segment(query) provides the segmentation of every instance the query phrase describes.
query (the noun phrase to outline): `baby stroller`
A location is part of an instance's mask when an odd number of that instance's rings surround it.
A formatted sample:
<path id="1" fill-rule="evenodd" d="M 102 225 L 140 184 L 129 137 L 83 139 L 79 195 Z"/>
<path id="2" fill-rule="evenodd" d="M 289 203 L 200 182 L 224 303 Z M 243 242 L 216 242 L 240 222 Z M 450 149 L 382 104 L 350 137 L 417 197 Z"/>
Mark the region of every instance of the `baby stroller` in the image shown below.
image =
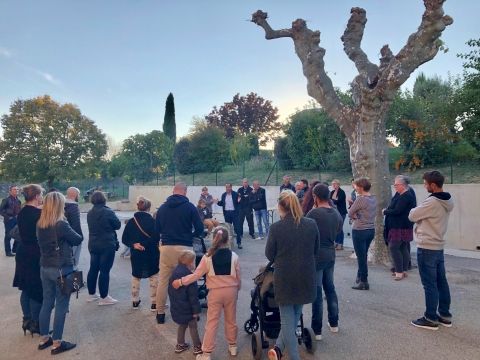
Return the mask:
<path id="1" fill-rule="evenodd" d="M 262 359 L 263 349 L 269 348 L 269 341 L 265 338 L 274 339 L 278 338 L 281 327 L 279 308 L 275 301 L 273 282 L 273 271 L 274 273 L 273 263 L 269 262 L 265 268 L 261 268 L 259 274 L 254 278 L 255 288 L 251 290 L 251 303 L 250 307 L 252 312 L 250 318 L 244 323 L 244 329 L 248 334 L 252 335 L 251 344 L 252 354 L 256 360 Z M 299 345 L 304 344 L 308 353 L 313 353 L 315 350 L 314 334 L 312 330 L 304 327 L 303 316 L 302 314 L 297 328 L 296 333 Z"/>
<path id="2" fill-rule="evenodd" d="M 193 238 L 193 250 L 196 256 L 195 262 L 195 266 L 198 266 L 203 256 L 207 251 L 207 246 L 205 240 L 206 232 L 202 236 Z M 206 274 L 198 282 L 198 296 L 199 300 L 205 300 L 205 303 L 202 304 L 202 307 L 206 307 L 206 299 L 208 294 L 208 290 L 206 284 Z"/>

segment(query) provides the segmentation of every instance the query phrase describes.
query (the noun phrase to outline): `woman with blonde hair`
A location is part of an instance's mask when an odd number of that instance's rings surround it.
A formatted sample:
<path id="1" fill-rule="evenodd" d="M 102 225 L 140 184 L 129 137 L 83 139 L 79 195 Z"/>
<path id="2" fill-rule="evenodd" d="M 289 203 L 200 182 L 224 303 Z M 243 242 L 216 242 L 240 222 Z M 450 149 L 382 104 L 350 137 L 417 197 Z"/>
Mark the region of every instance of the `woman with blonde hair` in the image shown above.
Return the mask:
<path id="1" fill-rule="evenodd" d="M 156 311 L 156 295 L 158 284 L 159 261 L 160 255 L 158 247 L 159 245 L 159 234 L 155 230 L 155 222 L 150 212 L 151 206 L 151 202 L 142 196 L 138 198 L 137 205 L 138 210 L 126 224 L 122 237 L 122 242 L 131 249 L 132 282 L 131 283 L 132 305 L 134 309 L 138 309 L 141 301 L 139 297 L 140 291 L 140 283 L 142 278 L 149 278 L 150 290 L 151 311 Z"/>
<path id="2" fill-rule="evenodd" d="M 37 234 L 40 251 L 40 273 L 43 289 L 43 301 L 39 316 L 41 341 L 37 349 L 42 350 L 52 346 L 51 354 L 55 355 L 72 349 L 77 345 L 66 341 L 62 341 L 63 332 L 66 314 L 69 309 L 70 294 L 64 294 L 58 284 L 58 277 L 68 278 L 73 271 L 73 265 L 72 247 L 80 245 L 83 238 L 72 229 L 64 217 L 65 198 L 60 192 L 51 192 L 46 195 L 37 228 Z M 49 335 L 51 311 L 55 308 L 52 338 Z"/>
<path id="3" fill-rule="evenodd" d="M 214 229 L 212 245 L 206 254 L 202 259 L 194 273 L 177 279 L 172 282 L 172 286 L 177 289 L 181 286 L 186 286 L 196 281 L 206 274 L 206 285 L 209 290 L 208 297 L 208 303 L 207 318 L 202 347 L 203 354 L 198 354 L 196 360 L 211 360 L 211 354 L 215 348 L 215 340 L 222 309 L 224 313 L 224 323 L 225 337 L 229 345 L 228 348 L 230 355 L 237 356 L 237 336 L 236 309 L 238 294 L 241 284 L 240 267 L 237 253 L 231 252 L 228 231 L 225 227 L 220 226 Z"/>
<path id="4" fill-rule="evenodd" d="M 312 303 L 316 297 L 316 265 L 319 253 L 319 234 L 315 220 L 305 218 L 297 196 L 291 190 L 285 190 L 280 193 L 278 201 L 278 210 L 280 217 L 279 221 L 271 225 L 265 250 L 265 254 L 269 261 L 274 262 L 274 278 L 275 300 L 279 306 L 280 312 L 281 330 L 275 345 L 268 353 L 268 359 L 273 360 L 281 359 L 285 350 L 289 355 L 289 359 L 294 360 L 300 359 L 296 334 L 296 328 L 302 313 L 303 304 Z"/>

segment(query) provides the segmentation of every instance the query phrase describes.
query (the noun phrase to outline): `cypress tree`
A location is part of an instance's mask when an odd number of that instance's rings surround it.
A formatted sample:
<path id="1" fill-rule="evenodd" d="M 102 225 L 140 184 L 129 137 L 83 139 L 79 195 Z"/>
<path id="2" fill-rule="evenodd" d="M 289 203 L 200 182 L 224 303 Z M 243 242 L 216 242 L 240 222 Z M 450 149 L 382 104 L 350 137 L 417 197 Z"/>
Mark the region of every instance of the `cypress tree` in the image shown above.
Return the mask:
<path id="1" fill-rule="evenodd" d="M 176 141 L 176 132 L 175 113 L 174 98 L 172 93 L 169 94 L 166 100 L 164 120 L 163 126 L 163 130 L 164 134 L 168 137 L 175 143 Z"/>

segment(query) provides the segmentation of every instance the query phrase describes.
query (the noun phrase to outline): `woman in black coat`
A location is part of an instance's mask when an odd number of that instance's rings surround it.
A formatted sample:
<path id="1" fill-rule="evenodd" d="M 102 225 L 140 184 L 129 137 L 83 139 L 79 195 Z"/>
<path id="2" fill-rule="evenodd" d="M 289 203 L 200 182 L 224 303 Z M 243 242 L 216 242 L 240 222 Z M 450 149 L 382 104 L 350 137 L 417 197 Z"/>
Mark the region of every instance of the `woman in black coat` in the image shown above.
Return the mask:
<path id="1" fill-rule="evenodd" d="M 149 278 L 150 290 L 151 310 L 156 311 L 156 294 L 158 282 L 159 262 L 160 253 L 158 248 L 159 242 L 159 235 L 155 230 L 155 221 L 149 212 L 151 208 L 151 202 L 143 197 L 139 197 L 137 204 L 138 211 L 135 213 L 133 218 L 128 221 L 124 230 L 122 237 L 122 243 L 131 248 L 132 282 L 132 300 L 133 308 L 137 309 L 141 301 L 139 297 L 140 287 L 140 282 L 142 278 Z"/>
<path id="2" fill-rule="evenodd" d="M 106 199 L 104 194 L 100 191 L 95 191 L 91 197 L 93 208 L 87 213 L 87 221 L 89 232 L 89 237 L 88 248 L 91 256 L 90 267 L 87 277 L 87 284 L 89 295 L 88 302 L 99 300 L 99 305 L 112 305 L 119 302 L 109 295 L 109 274 L 114 262 L 115 252 L 119 247 L 116 231 L 121 228 L 121 222 L 110 208 L 106 206 Z M 96 295 L 97 279 L 100 294 Z"/>
<path id="3" fill-rule="evenodd" d="M 19 234 L 19 241 L 15 258 L 16 262 L 13 286 L 21 290 L 20 302 L 23 314 L 23 319 L 22 328 L 25 334 L 28 329 L 32 335 L 39 332 L 39 315 L 43 298 L 43 291 L 40 276 L 40 251 L 36 234 L 36 224 L 40 217 L 41 211 L 39 207 L 42 203 L 42 196 L 43 190 L 41 186 L 36 184 L 32 184 L 24 187 L 22 191 L 26 202 L 17 217 L 17 222 Z"/>
<path id="4" fill-rule="evenodd" d="M 282 359 L 282 353 L 286 350 L 291 360 L 299 360 L 298 346 L 296 334 L 296 328 L 302 312 L 303 304 L 312 303 L 316 297 L 316 263 L 319 259 L 319 234 L 315 220 L 303 217 L 303 212 L 297 197 L 291 190 L 285 190 L 280 193 L 278 204 L 278 209 L 281 220 L 271 225 L 265 250 L 265 254 L 269 261 L 274 262 L 274 278 L 275 300 L 279 306 L 282 326 L 275 347 L 269 350 L 269 359 Z"/>
<path id="5" fill-rule="evenodd" d="M 333 189 L 330 193 L 330 198 L 335 206 L 342 217 L 344 222 L 347 212 L 346 203 L 346 195 L 343 189 L 341 189 L 339 180 L 333 179 L 332 184 Z M 342 226 L 340 233 L 338 233 L 335 242 L 336 246 L 336 250 L 343 250 L 344 237 L 343 226 L 343 221 Z"/>

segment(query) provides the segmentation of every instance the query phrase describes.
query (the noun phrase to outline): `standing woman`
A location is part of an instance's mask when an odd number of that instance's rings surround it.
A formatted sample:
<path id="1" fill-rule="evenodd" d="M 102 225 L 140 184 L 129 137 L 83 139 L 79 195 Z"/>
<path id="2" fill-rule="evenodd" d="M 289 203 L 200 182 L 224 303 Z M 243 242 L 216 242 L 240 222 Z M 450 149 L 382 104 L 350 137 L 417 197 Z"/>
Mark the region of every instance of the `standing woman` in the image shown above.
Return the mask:
<path id="1" fill-rule="evenodd" d="M 302 204 L 301 204 L 303 212 L 304 215 L 308 214 L 308 213 L 314 206 L 313 188 L 318 184 L 321 182 L 317 180 L 316 180 L 311 183 L 309 188 L 308 189 L 305 193 Z"/>
<path id="2" fill-rule="evenodd" d="M 40 275 L 40 249 L 38 243 L 36 232 L 36 225 L 40 217 L 41 211 L 39 207 L 42 203 L 42 196 L 43 190 L 41 186 L 36 184 L 32 184 L 24 187 L 22 191 L 26 202 L 17 217 L 17 223 L 20 237 L 15 258 L 16 262 L 13 286 L 18 288 L 21 291 L 20 302 L 23 314 L 23 319 L 22 328 L 25 334 L 27 330 L 31 332 L 32 336 L 35 333 L 39 334 L 39 315 L 42 304 L 43 294 L 42 285 Z"/>
<path id="3" fill-rule="evenodd" d="M 87 277 L 87 284 L 89 295 L 87 301 L 91 302 L 99 300 L 98 305 L 112 305 L 117 303 L 118 301 L 109 295 L 109 274 L 113 264 L 116 250 L 119 248 L 116 231 L 121 228 L 121 222 L 110 208 L 106 206 L 106 199 L 104 194 L 100 191 L 95 191 L 91 197 L 91 201 L 93 208 L 87 213 L 87 221 L 89 232 L 89 239 L 88 248 L 91 256 L 90 263 L 90 268 Z M 100 295 L 96 294 L 97 282 L 97 278 Z"/>
<path id="4" fill-rule="evenodd" d="M 407 276 L 407 272 L 410 260 L 409 244 L 413 239 L 413 224 L 408 218 L 410 210 L 416 206 L 416 200 L 409 189 L 407 182 L 404 176 L 400 175 L 395 177 L 394 186 L 396 192 L 387 208 L 382 211 L 385 216 L 385 236 L 394 264 L 394 280 L 401 280 Z"/>
<path id="5" fill-rule="evenodd" d="M 346 195 L 344 191 L 340 186 L 340 181 L 335 178 L 332 182 L 333 189 L 330 193 L 330 198 L 335 206 L 342 217 L 343 221 L 342 222 L 342 226 L 340 232 L 337 234 L 335 242 L 335 250 L 343 250 L 344 238 L 343 223 L 347 214 L 346 199 Z"/>
<path id="6" fill-rule="evenodd" d="M 132 307 L 137 310 L 141 301 L 139 297 L 140 289 L 140 283 L 142 278 L 149 278 L 150 291 L 151 311 L 156 311 L 156 295 L 158 283 L 159 263 L 160 256 L 159 249 L 159 235 L 155 230 L 155 221 L 150 213 L 151 206 L 151 202 L 143 197 L 139 197 L 137 203 L 137 211 L 132 218 L 127 223 L 122 236 L 122 243 L 131 249 L 132 283 L 131 281 Z"/>
<path id="7" fill-rule="evenodd" d="M 299 360 L 298 344 L 296 334 L 296 328 L 302 312 L 303 304 L 312 303 L 316 297 L 316 262 L 319 252 L 319 235 L 317 226 L 314 220 L 303 217 L 303 213 L 297 196 L 291 190 L 285 190 L 280 193 L 278 201 L 278 209 L 281 220 L 271 225 L 265 250 L 265 254 L 269 261 L 274 262 L 274 278 L 275 298 L 280 310 L 281 330 L 275 345 L 268 353 L 268 359 L 277 360 L 282 358 L 282 353 L 287 351 L 290 360 Z"/>
<path id="8" fill-rule="evenodd" d="M 69 310 L 70 294 L 63 294 L 58 284 L 58 280 L 60 276 L 68 277 L 73 271 L 73 264 L 72 247 L 80 245 L 83 238 L 72 229 L 64 217 L 65 198 L 60 192 L 51 192 L 46 195 L 42 211 L 37 226 L 37 234 L 40 251 L 40 273 L 43 289 L 43 301 L 39 317 L 41 342 L 38 346 L 39 351 L 52 346 L 51 354 L 55 355 L 72 349 L 77 345 L 62 340 L 66 314 Z M 52 338 L 49 335 L 51 311 L 55 308 Z"/>
<path id="9" fill-rule="evenodd" d="M 348 212 L 349 217 L 353 220 L 352 229 L 352 237 L 354 248 L 357 258 L 358 267 L 356 284 L 351 288 L 357 290 L 369 290 L 367 257 L 369 247 L 375 235 L 375 231 L 376 201 L 375 196 L 370 194 L 371 184 L 369 180 L 365 178 L 360 178 L 354 181 L 354 186 L 357 196 Z"/>

